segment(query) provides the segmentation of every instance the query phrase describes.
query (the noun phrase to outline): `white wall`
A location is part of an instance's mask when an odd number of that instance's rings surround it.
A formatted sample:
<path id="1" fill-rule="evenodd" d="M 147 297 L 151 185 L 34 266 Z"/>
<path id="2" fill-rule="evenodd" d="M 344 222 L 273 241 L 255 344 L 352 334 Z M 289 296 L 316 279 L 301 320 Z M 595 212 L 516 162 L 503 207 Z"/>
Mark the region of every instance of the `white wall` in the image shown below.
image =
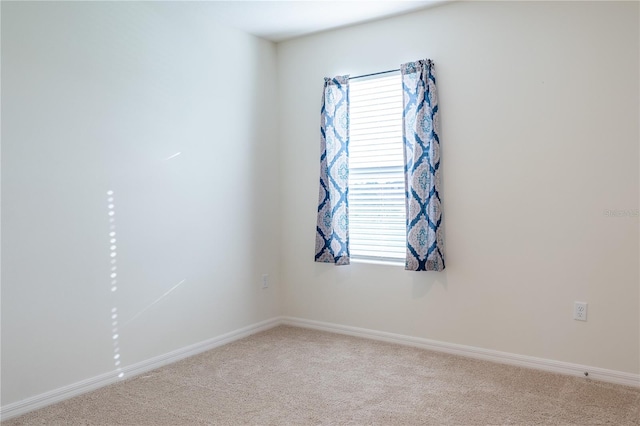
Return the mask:
<path id="1" fill-rule="evenodd" d="M 639 209 L 639 131 L 639 59 L 638 4 L 634 2 L 538 2 L 458 2 L 391 19 L 295 39 L 278 45 L 278 70 L 281 92 L 282 211 L 284 307 L 288 315 L 635 373 L 639 373 L 639 217 L 606 217 L 604 211 Z M 358 264 L 340 267 L 313 263 L 319 159 L 319 106 L 323 77 L 347 73 L 355 75 L 397 68 L 400 63 L 427 57 L 435 59 L 440 98 L 447 269 L 441 273 L 408 272 L 399 267 Z M 573 301 L 589 302 L 588 322 L 572 320 Z"/>
<path id="2" fill-rule="evenodd" d="M 275 95 L 276 48 L 272 43 L 215 24 L 198 3 L 58 2 L 2 2 L 2 406 L 115 369 L 110 309 L 117 307 L 119 315 L 119 343 L 122 367 L 280 314 L 278 188 Z M 110 292 L 110 254 L 107 191 L 113 189 L 117 238 L 117 292 Z M 184 279 L 184 283 L 126 325 L 128 321 Z M 270 273 L 271 289 L 260 289 L 261 273 Z"/>

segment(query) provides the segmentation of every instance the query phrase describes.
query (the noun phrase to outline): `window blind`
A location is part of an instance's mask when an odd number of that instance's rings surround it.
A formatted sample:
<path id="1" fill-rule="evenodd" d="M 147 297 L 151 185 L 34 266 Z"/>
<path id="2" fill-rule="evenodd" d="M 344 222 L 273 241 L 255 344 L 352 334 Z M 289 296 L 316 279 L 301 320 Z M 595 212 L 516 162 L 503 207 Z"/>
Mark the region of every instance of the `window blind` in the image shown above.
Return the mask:
<path id="1" fill-rule="evenodd" d="M 350 82 L 349 200 L 349 233 L 351 258 L 358 259 L 403 262 L 406 254 L 406 217 L 404 195 L 405 190 L 403 169 L 404 163 L 402 136 L 402 86 L 400 72 L 391 75 Z"/>

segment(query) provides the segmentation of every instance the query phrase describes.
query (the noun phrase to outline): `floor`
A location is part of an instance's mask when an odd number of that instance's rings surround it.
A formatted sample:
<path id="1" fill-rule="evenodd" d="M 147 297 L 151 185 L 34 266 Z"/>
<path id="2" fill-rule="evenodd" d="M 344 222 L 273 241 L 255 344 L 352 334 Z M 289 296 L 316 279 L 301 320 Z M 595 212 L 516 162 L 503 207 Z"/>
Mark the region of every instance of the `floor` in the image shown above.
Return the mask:
<path id="1" fill-rule="evenodd" d="M 542 425 L 640 425 L 640 389 L 498 364 L 382 342 L 287 326 L 280 326 L 153 371 L 2 423 L 7 426 L 22 425 L 286 425 Z"/>

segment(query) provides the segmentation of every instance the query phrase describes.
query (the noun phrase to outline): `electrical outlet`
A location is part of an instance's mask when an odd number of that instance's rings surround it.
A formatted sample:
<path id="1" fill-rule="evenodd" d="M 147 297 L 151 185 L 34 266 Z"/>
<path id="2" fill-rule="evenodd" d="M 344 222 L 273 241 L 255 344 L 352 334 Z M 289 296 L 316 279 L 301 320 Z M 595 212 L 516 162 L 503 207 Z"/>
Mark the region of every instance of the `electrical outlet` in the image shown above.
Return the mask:
<path id="1" fill-rule="evenodd" d="M 268 274 L 263 274 L 262 277 L 262 288 L 264 289 L 268 288 L 269 284 L 268 279 Z"/>
<path id="2" fill-rule="evenodd" d="M 587 308 L 588 304 L 585 302 L 574 301 L 574 313 L 573 317 L 575 320 L 586 321 L 587 321 Z"/>

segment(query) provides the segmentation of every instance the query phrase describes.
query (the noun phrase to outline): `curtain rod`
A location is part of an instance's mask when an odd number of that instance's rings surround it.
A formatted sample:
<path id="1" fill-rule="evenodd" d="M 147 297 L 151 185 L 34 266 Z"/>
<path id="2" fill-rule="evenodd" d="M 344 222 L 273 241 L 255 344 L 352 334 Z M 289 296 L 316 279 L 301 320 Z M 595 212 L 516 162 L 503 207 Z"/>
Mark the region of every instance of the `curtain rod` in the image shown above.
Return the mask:
<path id="1" fill-rule="evenodd" d="M 380 72 L 362 75 L 357 76 L 353 77 L 350 77 L 349 80 L 357 79 L 367 77 L 372 76 L 389 73 L 396 72 L 400 71 L 400 69 L 392 69 L 394 70 L 389 70 Z"/>

